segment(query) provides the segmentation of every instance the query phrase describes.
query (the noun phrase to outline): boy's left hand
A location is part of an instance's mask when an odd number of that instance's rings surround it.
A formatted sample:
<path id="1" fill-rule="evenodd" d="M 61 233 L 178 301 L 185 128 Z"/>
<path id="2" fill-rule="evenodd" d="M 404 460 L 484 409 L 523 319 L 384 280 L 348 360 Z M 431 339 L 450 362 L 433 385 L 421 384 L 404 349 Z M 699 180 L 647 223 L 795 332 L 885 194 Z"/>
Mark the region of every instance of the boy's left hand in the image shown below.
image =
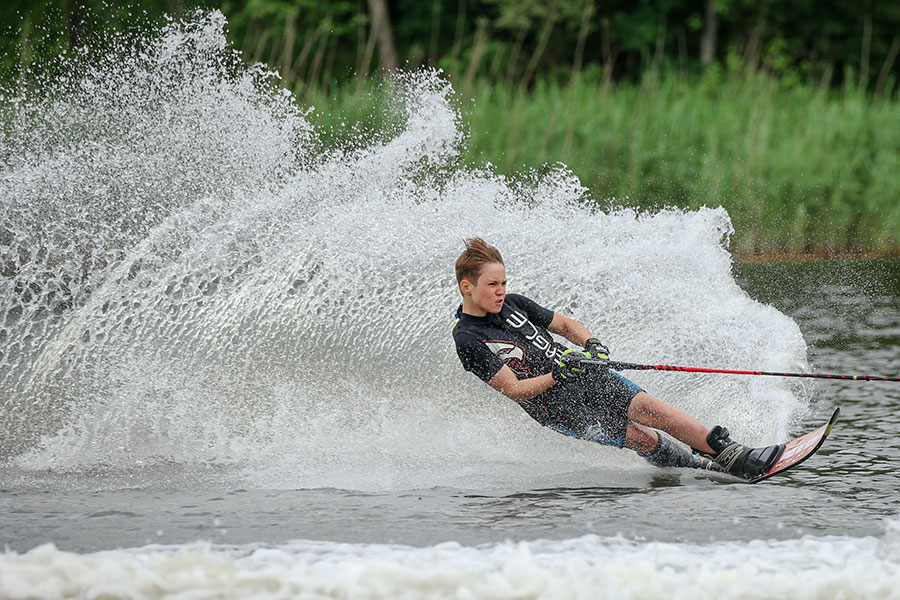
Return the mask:
<path id="1" fill-rule="evenodd" d="M 584 343 L 585 353 L 588 358 L 593 358 L 603 360 L 609 360 L 609 349 L 596 338 L 592 337 Z"/>

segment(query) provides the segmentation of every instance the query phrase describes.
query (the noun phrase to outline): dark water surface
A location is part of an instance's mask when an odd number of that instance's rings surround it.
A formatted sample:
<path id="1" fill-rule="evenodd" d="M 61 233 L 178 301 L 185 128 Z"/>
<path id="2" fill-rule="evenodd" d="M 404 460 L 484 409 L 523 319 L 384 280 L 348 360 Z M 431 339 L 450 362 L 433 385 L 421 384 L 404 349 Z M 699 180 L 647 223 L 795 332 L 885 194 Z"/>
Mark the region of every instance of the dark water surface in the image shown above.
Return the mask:
<path id="1" fill-rule="evenodd" d="M 62 550 L 87 551 L 158 543 L 181 544 L 203 539 L 223 544 L 278 543 L 294 539 L 384 543 L 425 546 L 447 541 L 473 545 L 507 540 L 563 539 L 592 534 L 642 541 L 696 542 L 796 538 L 806 535 L 880 535 L 886 519 L 898 517 L 900 448 L 900 384 L 833 381 L 815 382 L 813 408 L 796 433 L 819 424 L 839 404 L 842 416 L 820 454 L 788 474 L 754 486 L 685 471 L 657 471 L 641 466 L 605 467 L 552 480 L 552 488 L 538 477 L 525 489 L 476 490 L 437 488 L 404 492 L 368 493 L 330 489 L 288 490 L 243 489 L 239 481 L 229 486 L 227 469 L 154 466 L 109 472 L 25 472 L 10 466 L 0 468 L 0 544 L 21 552 L 50 541 Z M 900 259 L 871 261 L 735 265 L 735 277 L 751 296 L 795 318 L 808 342 L 811 368 L 818 373 L 900 375 Z"/>

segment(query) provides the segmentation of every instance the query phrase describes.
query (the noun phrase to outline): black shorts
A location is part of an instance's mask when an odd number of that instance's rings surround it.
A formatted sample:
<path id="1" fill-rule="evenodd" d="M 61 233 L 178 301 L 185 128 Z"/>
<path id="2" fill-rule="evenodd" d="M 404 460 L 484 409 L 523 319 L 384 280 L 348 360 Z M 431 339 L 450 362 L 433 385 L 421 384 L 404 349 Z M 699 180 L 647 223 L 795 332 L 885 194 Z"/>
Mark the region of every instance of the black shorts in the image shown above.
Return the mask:
<path id="1" fill-rule="evenodd" d="M 628 419 L 627 413 L 634 396 L 642 390 L 639 386 L 614 371 L 594 371 L 585 374 L 570 382 L 561 382 L 552 387 L 543 402 L 539 416 L 526 408 L 531 415 L 545 426 L 569 436 L 619 447 L 624 445 Z"/>

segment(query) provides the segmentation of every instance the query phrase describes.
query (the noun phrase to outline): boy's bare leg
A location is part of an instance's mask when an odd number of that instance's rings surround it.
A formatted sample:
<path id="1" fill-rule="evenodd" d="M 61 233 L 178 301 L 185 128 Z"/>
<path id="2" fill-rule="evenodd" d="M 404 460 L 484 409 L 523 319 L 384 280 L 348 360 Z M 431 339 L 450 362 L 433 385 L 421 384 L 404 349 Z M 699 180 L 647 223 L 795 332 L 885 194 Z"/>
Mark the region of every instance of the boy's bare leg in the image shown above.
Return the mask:
<path id="1" fill-rule="evenodd" d="M 642 454 L 648 453 L 656 447 L 659 441 L 659 437 L 657 433 L 648 427 L 630 421 L 627 426 L 625 443 L 624 447 L 635 451 Z"/>
<path id="2" fill-rule="evenodd" d="M 688 414 L 663 402 L 657 398 L 645 392 L 639 392 L 633 399 L 628 411 L 628 418 L 638 424 L 664 431 L 677 439 L 702 452 L 714 454 L 713 449 L 707 444 L 707 437 L 709 430 Z M 641 434 L 636 432 L 635 443 L 639 441 Z"/>

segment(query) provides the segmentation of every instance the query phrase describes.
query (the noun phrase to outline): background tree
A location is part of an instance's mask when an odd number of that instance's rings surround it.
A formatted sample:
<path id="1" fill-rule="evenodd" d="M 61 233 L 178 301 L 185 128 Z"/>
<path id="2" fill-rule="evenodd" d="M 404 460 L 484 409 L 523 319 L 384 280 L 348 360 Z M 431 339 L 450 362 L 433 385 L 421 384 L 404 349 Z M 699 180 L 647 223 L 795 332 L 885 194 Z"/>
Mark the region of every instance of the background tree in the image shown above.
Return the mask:
<path id="1" fill-rule="evenodd" d="M 788 4 L 775 0 L 333 0 L 135 0 L 114 4 L 99 0 L 9 0 L 0 6 L 0 67 L 8 80 L 12 71 L 81 44 L 91 35 L 101 40 L 103 29 L 135 26 L 136 21 L 159 22 L 165 13 L 176 18 L 194 9 L 221 9 L 228 19 L 231 37 L 248 59 L 262 61 L 279 68 L 286 80 L 323 86 L 371 73 L 377 48 L 377 63 L 386 69 L 438 65 L 455 77 L 483 77 L 528 89 L 537 78 L 570 80 L 575 62 L 580 72 L 604 72 L 610 81 L 637 81 L 647 72 L 671 64 L 683 72 L 697 71 L 714 64 L 740 65 L 751 70 L 761 69 L 784 80 L 836 87 L 850 83 L 884 97 L 896 88 L 900 45 L 900 3 L 871 0 L 797 0 Z"/>
<path id="2" fill-rule="evenodd" d="M 396 70 L 399 64 L 392 29 L 390 16 L 386 0 L 367 0 L 371 17 L 371 26 L 370 43 L 374 43 L 378 46 L 382 69 L 387 70 Z"/>

